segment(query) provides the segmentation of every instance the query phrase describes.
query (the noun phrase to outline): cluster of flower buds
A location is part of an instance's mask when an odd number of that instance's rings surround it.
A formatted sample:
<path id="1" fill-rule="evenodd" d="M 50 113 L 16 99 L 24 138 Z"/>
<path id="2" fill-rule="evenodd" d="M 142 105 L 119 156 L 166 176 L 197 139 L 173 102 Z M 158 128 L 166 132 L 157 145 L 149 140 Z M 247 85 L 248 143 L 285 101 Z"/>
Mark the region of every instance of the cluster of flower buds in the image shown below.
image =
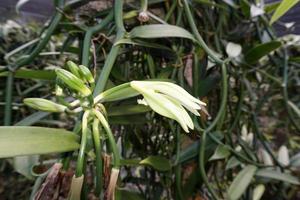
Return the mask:
<path id="1" fill-rule="evenodd" d="M 87 97 L 91 95 L 93 90 L 95 81 L 92 74 L 88 68 L 82 65 L 76 65 L 73 61 L 68 61 L 67 64 L 69 71 L 60 68 L 55 70 L 57 77 L 59 82 L 63 83 L 70 89 L 77 92 L 80 97 Z M 24 103 L 28 106 L 38 110 L 49 112 L 62 112 L 69 111 L 67 106 L 52 102 L 52 101 L 40 98 L 24 98 Z M 56 87 L 56 96 L 62 96 L 63 92 L 63 88 L 58 84 Z M 71 103 L 70 106 L 71 106 L 75 103 Z"/>
<path id="2" fill-rule="evenodd" d="M 91 95 L 94 86 L 94 82 L 95 82 L 92 74 L 88 68 L 82 65 L 77 65 L 73 62 L 68 60 L 67 64 L 69 68 L 70 72 L 66 70 L 62 69 L 56 69 L 56 74 L 58 78 L 59 79 L 66 84 L 69 88 L 74 90 L 78 92 L 83 96 L 87 96 Z M 87 84 L 85 83 L 90 84 L 91 88 L 86 85 Z"/>

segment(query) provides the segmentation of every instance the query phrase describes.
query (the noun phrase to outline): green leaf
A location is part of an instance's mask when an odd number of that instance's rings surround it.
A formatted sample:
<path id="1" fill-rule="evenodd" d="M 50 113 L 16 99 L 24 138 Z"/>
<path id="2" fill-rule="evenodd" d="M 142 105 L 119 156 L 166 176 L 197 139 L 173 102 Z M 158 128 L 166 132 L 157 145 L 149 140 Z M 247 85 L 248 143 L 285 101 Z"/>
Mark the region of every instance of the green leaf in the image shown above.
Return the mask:
<path id="1" fill-rule="evenodd" d="M 233 168 L 241 164 L 241 162 L 234 156 L 232 157 L 227 161 L 225 170 L 228 170 Z"/>
<path id="2" fill-rule="evenodd" d="M 56 77 L 56 75 L 54 71 L 52 70 L 34 70 L 24 69 L 20 69 L 15 72 L 15 78 L 30 79 L 48 80 L 54 80 Z M 0 77 L 5 77 L 10 73 L 6 71 L 1 73 L 0 72 Z"/>
<path id="3" fill-rule="evenodd" d="M 28 116 L 15 124 L 13 125 L 18 126 L 29 126 L 34 124 L 40 120 L 46 117 L 52 113 L 46 112 L 39 111 L 39 112 L 34 113 Z"/>
<path id="4" fill-rule="evenodd" d="M 238 174 L 230 186 L 228 192 L 228 199 L 232 200 L 236 200 L 240 198 L 242 196 L 249 185 L 253 176 L 254 176 L 255 172 L 257 169 L 257 167 L 252 165 L 248 165 Z"/>
<path id="5" fill-rule="evenodd" d="M 292 8 L 294 6 L 300 1 L 298 0 L 283 0 L 275 11 L 270 21 L 270 24 L 272 24 L 276 21 Z"/>
<path id="6" fill-rule="evenodd" d="M 162 24 L 155 24 L 153 25 L 147 25 L 135 27 L 129 34 L 129 38 L 160 38 L 177 37 L 189 39 L 195 41 L 195 39 L 193 35 L 191 33 L 184 29 L 178 26 Z"/>
<path id="7" fill-rule="evenodd" d="M 296 113 L 299 118 L 300 116 L 300 109 L 297 107 L 298 106 L 293 103 L 294 102 L 288 101 L 288 104 L 295 113 L 295 115 Z"/>
<path id="8" fill-rule="evenodd" d="M 290 162 L 291 167 L 296 167 L 296 168 L 300 167 L 300 153 L 297 153 L 297 154 L 291 157 Z"/>
<path id="9" fill-rule="evenodd" d="M 209 160 L 210 161 L 214 160 L 223 159 L 227 158 L 230 154 L 230 151 L 227 149 L 229 148 L 224 145 L 219 145 L 216 149 L 213 155 Z"/>
<path id="10" fill-rule="evenodd" d="M 130 84 L 129 83 L 126 83 L 119 85 L 109 89 L 103 92 L 94 98 L 94 102 L 105 102 L 116 101 L 125 99 L 140 95 L 135 89 L 131 88 Z"/>
<path id="11" fill-rule="evenodd" d="M 260 200 L 265 190 L 265 186 L 262 184 L 260 184 L 256 186 L 253 192 L 253 200 Z"/>
<path id="12" fill-rule="evenodd" d="M 134 115 L 120 116 L 109 116 L 109 120 L 110 124 L 115 125 L 113 124 L 120 125 L 127 125 L 140 124 L 144 124 L 150 121 L 146 118 L 145 114 L 132 114 Z"/>
<path id="13" fill-rule="evenodd" d="M 276 2 L 274 3 L 270 3 L 266 5 L 265 5 L 264 9 L 266 13 L 270 13 L 274 11 L 276 9 L 277 9 L 280 4 L 280 2 Z"/>
<path id="14" fill-rule="evenodd" d="M 261 169 L 256 172 L 256 176 L 264 178 L 272 179 L 281 181 L 297 185 L 300 185 L 298 178 L 296 178 L 296 177 L 286 173 L 284 173 L 270 169 Z"/>
<path id="15" fill-rule="evenodd" d="M 163 157 L 159 156 L 150 156 L 146 158 L 139 162 L 139 164 L 144 165 L 150 166 L 151 167 L 159 171 L 169 171 L 171 169 L 171 165 L 169 160 Z"/>
<path id="16" fill-rule="evenodd" d="M 125 39 L 121 39 L 117 41 L 117 42 L 113 44 L 115 45 L 124 44 L 128 44 L 142 46 L 152 48 L 167 50 L 168 51 L 172 52 L 174 51 L 170 48 L 166 47 L 166 46 L 155 43 L 149 42 L 144 41 L 136 39 L 134 40 L 132 40 L 128 38 Z"/>
<path id="17" fill-rule="evenodd" d="M 125 200 L 142 200 L 144 199 L 141 194 L 134 192 L 122 189 L 120 189 L 116 191 L 116 197 L 117 195 L 116 199 Z"/>
<path id="18" fill-rule="evenodd" d="M 108 116 L 117 116 L 130 115 L 143 113 L 148 112 L 152 110 L 150 107 L 142 105 L 120 105 L 122 106 L 118 106 L 110 107 L 107 112 L 108 112 Z"/>
<path id="19" fill-rule="evenodd" d="M 281 42 L 277 41 L 272 41 L 270 42 L 261 44 L 253 48 L 249 51 L 246 53 L 245 58 L 246 62 L 250 63 L 248 64 L 253 64 L 259 60 L 261 58 L 267 55 L 271 52 L 275 50 L 281 46 Z"/>
<path id="20" fill-rule="evenodd" d="M 0 129 L 0 158 L 28 155 L 45 154 L 52 153 L 67 152 L 75 150 L 79 148 L 79 145 L 77 141 L 77 136 L 73 133 L 62 129 L 48 128 L 39 127 L 19 126 L 2 126 Z"/>
<path id="21" fill-rule="evenodd" d="M 289 61 L 300 63 L 300 57 L 299 56 L 297 57 L 291 57 L 290 56 Z"/>

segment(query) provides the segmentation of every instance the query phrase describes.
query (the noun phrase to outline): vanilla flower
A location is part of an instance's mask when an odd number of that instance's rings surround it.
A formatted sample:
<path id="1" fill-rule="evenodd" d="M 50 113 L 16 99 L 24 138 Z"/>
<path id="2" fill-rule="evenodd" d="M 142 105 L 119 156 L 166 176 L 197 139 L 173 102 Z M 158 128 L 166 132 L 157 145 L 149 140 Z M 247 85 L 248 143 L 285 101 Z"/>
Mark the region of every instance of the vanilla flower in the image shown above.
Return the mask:
<path id="1" fill-rule="evenodd" d="M 192 96 L 186 91 L 178 85 L 169 82 L 155 81 L 130 81 L 130 86 L 141 94 L 143 95 L 144 99 L 147 103 L 154 111 L 163 116 L 176 120 L 182 127 L 184 131 L 189 132 L 189 128 L 194 130 L 194 125 L 191 118 L 185 109 L 189 110 L 191 112 L 197 116 L 201 115 L 197 111 L 201 109 L 201 106 L 205 106 L 206 104 Z"/>

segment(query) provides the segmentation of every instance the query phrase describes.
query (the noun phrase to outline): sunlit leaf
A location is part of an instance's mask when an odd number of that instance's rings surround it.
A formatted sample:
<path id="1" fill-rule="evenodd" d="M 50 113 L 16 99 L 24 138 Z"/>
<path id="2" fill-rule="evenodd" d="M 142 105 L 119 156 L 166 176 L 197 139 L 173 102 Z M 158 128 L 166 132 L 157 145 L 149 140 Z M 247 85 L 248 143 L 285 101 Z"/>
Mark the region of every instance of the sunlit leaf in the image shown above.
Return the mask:
<path id="1" fill-rule="evenodd" d="M 154 24 L 152 25 L 147 25 L 135 27 L 129 34 L 129 37 L 132 38 L 160 38 L 177 37 L 189 39 L 195 41 L 195 39 L 193 35 L 186 30 L 178 26 L 162 24 Z"/>
<path id="2" fill-rule="evenodd" d="M 74 151 L 80 147 L 77 141 L 77 136 L 73 133 L 62 129 L 48 128 L 37 127 L 17 126 L 2 126 L 0 129 L 0 158 L 19 156 L 28 155 L 45 154 L 54 153 Z"/>
<path id="3" fill-rule="evenodd" d="M 286 13 L 294 6 L 300 1 L 298 0 L 283 0 L 278 7 L 272 16 L 271 21 L 270 19 L 270 24 L 272 24 L 276 21 Z"/>

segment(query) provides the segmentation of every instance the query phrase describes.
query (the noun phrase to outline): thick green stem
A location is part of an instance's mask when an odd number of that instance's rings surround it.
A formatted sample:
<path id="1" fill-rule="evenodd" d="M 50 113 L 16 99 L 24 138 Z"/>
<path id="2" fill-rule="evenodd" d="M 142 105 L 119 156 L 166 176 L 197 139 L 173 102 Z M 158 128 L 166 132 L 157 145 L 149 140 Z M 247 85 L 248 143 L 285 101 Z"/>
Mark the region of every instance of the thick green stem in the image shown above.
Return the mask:
<path id="1" fill-rule="evenodd" d="M 105 118 L 102 114 L 102 113 L 95 109 L 93 111 L 96 116 L 99 120 L 101 124 L 105 130 L 108 138 L 109 143 L 111 147 L 114 158 L 113 161 L 114 168 L 119 168 L 120 164 L 120 154 L 112 132 L 110 128 L 108 123 Z"/>
<path id="2" fill-rule="evenodd" d="M 12 103 L 13 87 L 13 83 L 14 75 L 12 71 L 9 71 L 9 72 L 6 83 L 5 104 L 5 112 L 4 121 L 4 125 L 7 126 L 11 124 L 11 117 L 12 109 L 11 111 Z"/>
<path id="3" fill-rule="evenodd" d="M 88 111 L 85 111 L 82 118 L 82 129 L 81 144 L 79 153 L 77 162 L 76 171 L 75 173 L 76 177 L 79 177 L 83 175 L 84 161 L 85 155 L 85 151 L 87 142 L 88 126 L 88 118 L 90 114 L 90 113 L 89 109 Z"/>
<path id="4" fill-rule="evenodd" d="M 95 192 L 97 196 L 99 196 L 101 192 L 102 184 L 102 164 L 101 147 L 100 135 L 99 126 L 99 121 L 98 119 L 94 119 L 93 126 L 93 139 L 95 148 L 96 160 L 95 159 L 96 165 L 96 181 Z"/>
<path id="5" fill-rule="evenodd" d="M 96 84 L 93 95 L 94 97 L 101 93 L 104 90 L 112 68 L 119 52 L 120 46 L 118 45 L 114 45 L 111 49 L 109 54 L 107 58 L 106 59 L 104 66 L 98 79 L 96 83 Z M 123 23 L 123 1 L 121 0 L 117 0 L 119 1 L 115 1 L 114 10 L 114 16 L 115 22 L 117 29 L 117 36 L 115 41 L 117 41 L 123 38 L 125 33 L 125 29 Z"/>
<path id="6" fill-rule="evenodd" d="M 110 12 L 100 23 L 90 28 L 86 31 L 83 43 L 82 58 L 82 65 L 87 66 L 88 68 L 89 62 L 89 57 L 90 53 L 91 41 L 93 35 L 98 32 L 106 26 L 112 21 L 113 17 L 113 12 Z"/>

